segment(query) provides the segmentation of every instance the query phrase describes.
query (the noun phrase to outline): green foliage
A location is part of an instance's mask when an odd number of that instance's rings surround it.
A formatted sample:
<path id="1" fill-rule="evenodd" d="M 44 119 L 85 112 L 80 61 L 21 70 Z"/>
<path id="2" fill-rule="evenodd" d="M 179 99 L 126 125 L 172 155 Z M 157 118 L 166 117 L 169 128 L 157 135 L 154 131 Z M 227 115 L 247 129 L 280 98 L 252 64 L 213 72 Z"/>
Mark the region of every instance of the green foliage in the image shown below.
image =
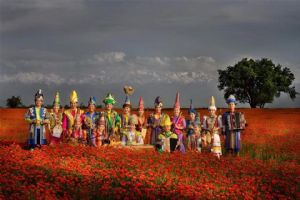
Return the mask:
<path id="1" fill-rule="evenodd" d="M 280 97 L 281 92 L 288 93 L 292 100 L 296 98 L 297 93 L 294 86 L 291 85 L 295 78 L 293 73 L 286 67 L 283 68 L 280 64 L 276 65 L 270 59 L 264 58 L 260 60 L 256 60 L 244 58 L 233 66 L 229 66 L 224 70 L 218 70 L 219 76 L 219 83 L 218 88 L 225 91 L 224 97 L 227 98 L 230 94 L 234 94 L 238 100 L 242 103 L 249 103 L 252 108 L 259 107 L 263 108 L 266 103 L 272 103 L 275 97 Z"/>
<path id="2" fill-rule="evenodd" d="M 15 108 L 23 106 L 22 102 L 21 101 L 21 97 L 19 96 L 12 96 L 12 97 L 7 99 L 6 101 L 7 103 L 6 102 L 7 107 L 11 108 Z"/>

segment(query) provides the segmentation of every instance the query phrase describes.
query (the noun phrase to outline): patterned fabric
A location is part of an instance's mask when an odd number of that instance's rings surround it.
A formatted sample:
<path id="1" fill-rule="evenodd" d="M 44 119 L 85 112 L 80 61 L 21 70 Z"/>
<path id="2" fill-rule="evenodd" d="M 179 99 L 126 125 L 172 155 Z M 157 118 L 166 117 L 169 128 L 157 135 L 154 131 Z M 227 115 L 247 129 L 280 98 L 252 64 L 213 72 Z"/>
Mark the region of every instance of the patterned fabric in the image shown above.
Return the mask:
<path id="1" fill-rule="evenodd" d="M 109 137 L 113 136 L 114 135 L 118 134 L 119 128 L 120 130 L 121 123 L 121 119 L 117 112 L 115 111 L 107 112 L 109 111 L 105 111 L 101 114 L 104 116 L 105 122 L 105 127 Z M 116 134 L 115 132 L 116 130 Z"/>
<path id="2" fill-rule="evenodd" d="M 76 111 L 72 110 L 66 110 L 63 115 L 63 122 L 62 126 L 65 133 L 67 131 L 69 132 L 69 136 L 76 139 L 82 139 L 83 135 L 82 130 L 82 126 L 84 118 L 84 114 L 83 110 Z"/>
<path id="3" fill-rule="evenodd" d="M 61 112 L 60 112 L 57 114 L 53 112 L 49 113 L 49 120 L 50 122 L 48 127 L 50 131 L 50 144 L 56 144 L 60 142 L 61 140 L 61 138 L 54 137 L 52 136 L 53 132 L 53 128 L 57 125 L 61 126 L 62 124 L 62 120 L 63 116 Z"/>
<path id="4" fill-rule="evenodd" d="M 161 125 L 162 119 L 164 119 L 164 115 L 166 114 L 162 113 L 161 114 L 159 118 L 156 118 L 154 113 L 152 113 L 148 118 L 147 122 L 151 128 L 150 144 L 153 145 L 155 145 L 158 140 L 158 136 L 163 132 L 163 129 Z"/>
<path id="5" fill-rule="evenodd" d="M 172 129 L 175 134 L 177 134 L 179 142 L 180 150 L 183 154 L 185 151 L 185 147 L 183 141 L 184 132 L 183 131 L 185 130 L 186 126 L 186 122 L 184 118 L 185 117 L 178 116 L 180 117 L 174 117 L 176 116 L 172 117 L 171 122 L 172 120 L 172 125 L 173 129 Z M 178 126 L 182 128 L 175 127 Z"/>
<path id="6" fill-rule="evenodd" d="M 95 136 L 94 131 L 96 128 L 96 124 L 99 118 L 99 114 L 97 112 L 89 113 L 91 112 L 86 112 L 84 115 L 84 127 L 86 134 L 87 143 L 92 146 L 96 146 L 96 134 Z"/>

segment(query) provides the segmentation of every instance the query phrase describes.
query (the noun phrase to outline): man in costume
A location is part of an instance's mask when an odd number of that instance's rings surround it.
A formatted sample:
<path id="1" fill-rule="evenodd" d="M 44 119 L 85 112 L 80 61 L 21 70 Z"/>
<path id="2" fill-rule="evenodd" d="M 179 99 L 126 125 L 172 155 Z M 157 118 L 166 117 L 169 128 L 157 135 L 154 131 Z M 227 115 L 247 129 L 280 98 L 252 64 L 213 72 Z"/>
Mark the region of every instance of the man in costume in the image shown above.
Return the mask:
<path id="1" fill-rule="evenodd" d="M 73 90 L 70 95 L 70 109 L 64 111 L 63 118 L 63 123 L 62 125 L 65 139 L 68 141 L 71 140 L 71 142 L 76 143 L 82 143 L 83 138 L 83 134 L 82 127 L 84 116 L 84 111 L 79 108 L 78 107 L 78 96 L 75 90 Z"/>
<path id="2" fill-rule="evenodd" d="M 116 101 L 112 95 L 113 94 L 108 93 L 103 102 L 105 105 L 105 111 L 101 114 L 104 116 L 105 122 L 105 128 L 107 132 L 108 136 L 108 138 L 111 142 L 111 143 L 115 142 L 119 142 L 120 140 L 119 130 L 120 130 L 121 121 L 120 117 L 117 112 L 113 110 L 113 105 L 115 105 Z"/>
<path id="3" fill-rule="evenodd" d="M 246 121 L 243 113 L 235 111 L 236 104 L 236 100 L 234 96 L 230 95 L 227 99 L 227 103 L 229 108 L 229 111 L 225 112 L 222 116 L 223 128 L 223 134 L 225 134 L 225 141 L 226 153 L 234 154 L 235 155 L 239 155 L 239 154 L 241 147 L 241 132 L 244 128 L 245 130 Z"/>
<path id="4" fill-rule="evenodd" d="M 125 133 L 128 132 L 129 128 L 129 119 L 131 115 L 131 108 L 132 108 L 129 96 L 133 94 L 134 90 L 133 88 L 129 86 L 125 86 L 124 89 L 125 94 L 126 96 L 125 101 L 123 105 L 123 112 L 120 116 L 121 120 L 121 127 L 120 131 L 121 137 L 121 143 L 124 145 L 126 145 L 126 137 Z"/>
<path id="5" fill-rule="evenodd" d="M 92 96 L 91 96 L 88 103 L 88 111 L 85 113 L 84 118 L 84 126 L 83 135 L 84 140 L 87 140 L 87 144 L 91 146 L 96 146 L 96 137 L 94 134 L 94 130 L 96 129 L 96 125 L 97 121 L 99 118 L 99 114 L 95 111 L 96 109 L 96 98 Z"/>
<path id="6" fill-rule="evenodd" d="M 220 136 L 219 136 L 222 126 L 222 119 L 221 115 L 217 115 L 216 112 L 217 109 L 215 105 L 215 100 L 213 96 L 212 96 L 210 100 L 210 104 L 208 109 L 209 111 L 209 116 L 204 116 L 203 124 L 203 128 L 206 139 L 209 135 L 209 139 L 213 138 L 212 147 L 212 149 L 209 144 L 208 146 L 209 150 L 211 150 L 219 159 L 222 154 Z"/>
<path id="7" fill-rule="evenodd" d="M 47 144 L 46 137 L 45 124 L 46 126 L 49 122 L 47 111 L 47 109 L 43 107 L 44 97 L 41 89 L 39 89 L 35 95 L 35 106 L 28 109 L 27 113 L 25 115 L 25 120 L 30 124 L 29 129 L 29 134 L 28 147 L 32 149 L 36 147 L 41 147 L 41 145 L 45 145 Z"/>
<path id="8" fill-rule="evenodd" d="M 157 97 L 156 98 L 154 103 L 155 107 L 155 112 L 150 114 L 147 120 L 147 123 L 150 129 L 151 134 L 150 135 L 150 144 L 152 145 L 156 145 L 156 143 L 158 140 L 158 138 L 159 134 L 163 132 L 163 129 L 161 125 L 161 122 L 164 117 L 165 114 L 161 112 L 163 104 L 159 96 Z"/>
<path id="9" fill-rule="evenodd" d="M 174 152 L 179 144 L 178 141 L 178 135 L 171 131 L 172 122 L 171 122 L 170 118 L 166 113 L 163 118 L 161 124 L 163 127 L 164 131 L 161 133 L 160 133 L 158 137 L 159 141 L 158 141 L 156 146 L 159 152 Z"/>
<path id="10" fill-rule="evenodd" d="M 178 137 L 179 150 L 183 153 L 185 152 L 185 147 L 183 142 L 184 138 L 184 132 L 186 127 L 186 123 L 185 119 L 182 114 L 180 108 L 180 103 L 179 94 L 177 91 L 174 107 L 174 115 L 171 120 L 172 122 L 172 132 L 174 132 Z"/>
<path id="11" fill-rule="evenodd" d="M 196 148 L 195 143 L 196 145 L 196 141 L 194 139 L 194 127 L 196 123 L 199 127 L 201 132 L 200 114 L 194 109 L 192 102 L 192 100 L 190 100 L 190 107 L 188 111 L 189 117 L 189 118 L 190 119 L 186 120 L 186 124 L 187 140 L 187 145 L 188 149 L 193 150 Z"/>
<path id="12" fill-rule="evenodd" d="M 140 132 L 141 132 L 143 139 L 143 140 L 145 144 L 149 144 L 150 142 L 148 137 L 146 137 L 147 131 L 147 122 L 144 112 L 144 102 L 142 97 L 141 96 L 139 100 L 138 111 L 137 119 L 136 130 Z"/>
<path id="13" fill-rule="evenodd" d="M 60 99 L 59 92 L 56 92 L 53 104 L 53 108 L 49 114 L 49 121 L 50 121 L 49 125 L 50 135 L 50 144 L 59 144 L 61 141 L 63 128 L 62 130 L 62 113 L 60 110 Z"/>

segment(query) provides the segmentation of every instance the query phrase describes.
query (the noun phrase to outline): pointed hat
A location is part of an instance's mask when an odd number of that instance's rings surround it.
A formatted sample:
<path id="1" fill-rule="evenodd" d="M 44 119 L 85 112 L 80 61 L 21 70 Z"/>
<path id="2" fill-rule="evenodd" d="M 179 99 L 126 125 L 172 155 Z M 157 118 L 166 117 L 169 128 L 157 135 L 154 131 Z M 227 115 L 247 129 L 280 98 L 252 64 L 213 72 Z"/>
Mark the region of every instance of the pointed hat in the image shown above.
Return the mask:
<path id="1" fill-rule="evenodd" d="M 215 100 L 214 96 L 211 96 L 209 107 L 209 110 L 216 110 L 217 109 L 215 105 Z"/>
<path id="2" fill-rule="evenodd" d="M 180 96 L 178 91 L 176 94 L 175 105 L 174 103 L 174 108 L 180 108 L 181 107 L 180 104 Z"/>
<path id="3" fill-rule="evenodd" d="M 56 92 L 53 104 L 53 106 L 60 106 L 60 97 L 59 92 Z"/>
<path id="4" fill-rule="evenodd" d="M 35 100 L 40 99 L 43 101 L 44 99 L 43 92 L 42 94 L 42 89 L 40 89 L 36 92 L 35 96 Z"/>
<path id="5" fill-rule="evenodd" d="M 73 90 L 70 95 L 70 102 L 75 103 L 73 102 L 78 102 L 78 96 L 76 91 L 74 90 Z"/>
<path id="6" fill-rule="evenodd" d="M 171 120 L 170 119 L 169 115 L 165 114 L 163 120 L 162 118 L 161 126 L 171 126 L 172 124 Z"/>
<path id="7" fill-rule="evenodd" d="M 92 104 L 96 105 L 96 98 L 93 96 L 92 95 L 89 99 L 88 103 L 89 105 Z"/>
<path id="8" fill-rule="evenodd" d="M 112 95 L 111 93 L 108 93 L 104 100 L 103 101 L 104 104 L 111 104 L 113 105 L 117 102 L 116 101 Z"/>
<path id="9" fill-rule="evenodd" d="M 196 114 L 197 113 L 193 106 L 192 99 L 190 99 L 190 106 L 188 112 L 188 114 L 192 113 Z"/>
<path id="10" fill-rule="evenodd" d="M 140 97 L 139 102 L 138 109 L 140 110 L 144 110 L 144 101 L 142 97 Z"/>

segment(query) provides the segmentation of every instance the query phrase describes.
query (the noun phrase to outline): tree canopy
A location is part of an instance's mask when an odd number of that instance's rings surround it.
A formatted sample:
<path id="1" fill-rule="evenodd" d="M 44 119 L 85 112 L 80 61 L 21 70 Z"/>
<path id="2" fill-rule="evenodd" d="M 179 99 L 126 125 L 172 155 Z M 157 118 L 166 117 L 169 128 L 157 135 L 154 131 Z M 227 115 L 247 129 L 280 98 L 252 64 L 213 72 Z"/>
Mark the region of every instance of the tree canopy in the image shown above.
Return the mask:
<path id="1" fill-rule="evenodd" d="M 8 106 L 6 107 L 14 108 L 18 107 L 23 106 L 21 99 L 21 97 L 19 96 L 12 96 L 12 97 L 7 99 L 6 101 L 7 101 L 6 105 Z"/>
<path id="2" fill-rule="evenodd" d="M 224 97 L 227 98 L 230 94 L 234 94 L 239 102 L 244 103 L 249 103 L 252 108 L 259 107 L 263 108 L 266 103 L 272 103 L 275 97 L 280 97 L 281 92 L 288 93 L 291 99 L 295 99 L 297 94 L 295 86 L 291 86 L 295 78 L 293 74 L 288 67 L 283 67 L 279 64 L 275 65 L 270 59 L 264 58 L 257 60 L 244 58 L 233 66 L 229 66 L 224 70 L 218 70 L 219 76 L 219 82 L 218 86 L 219 90 L 224 90 Z"/>

